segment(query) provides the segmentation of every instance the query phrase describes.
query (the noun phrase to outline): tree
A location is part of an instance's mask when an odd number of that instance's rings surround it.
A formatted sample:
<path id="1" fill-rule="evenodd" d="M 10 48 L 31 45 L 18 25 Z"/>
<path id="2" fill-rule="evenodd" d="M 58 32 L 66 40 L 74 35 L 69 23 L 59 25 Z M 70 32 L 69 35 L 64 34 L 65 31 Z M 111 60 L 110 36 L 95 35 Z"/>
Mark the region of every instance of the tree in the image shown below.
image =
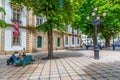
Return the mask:
<path id="1" fill-rule="evenodd" d="M 110 30 L 111 31 L 113 30 L 115 34 L 120 31 L 120 26 L 119 28 L 120 20 L 119 22 L 120 18 L 120 14 L 119 16 L 120 10 L 120 1 L 118 0 L 100 0 L 102 1 L 94 0 L 87 0 L 81 5 L 83 6 L 81 6 L 76 10 L 76 14 L 75 18 L 73 22 L 73 27 L 74 25 L 77 29 L 81 29 L 85 34 L 89 34 L 89 35 L 93 36 L 93 41 L 94 39 L 94 29 L 92 25 L 88 24 L 88 21 L 86 20 L 86 16 L 89 12 L 91 15 L 91 10 L 92 10 L 94 5 L 98 5 L 98 13 L 102 14 L 102 11 L 105 10 L 107 11 L 107 15 L 103 22 L 98 26 L 98 32 L 101 33 L 104 38 L 105 38 L 106 42 L 106 46 L 108 46 L 110 42 L 111 34 Z M 102 17 L 101 19 L 103 19 Z"/>
<path id="2" fill-rule="evenodd" d="M 75 14 L 75 18 L 72 24 L 74 27 L 74 28 L 82 30 L 82 32 L 90 37 L 92 37 L 94 41 L 94 29 L 94 28 L 91 23 L 90 25 L 86 19 L 86 15 L 90 13 L 91 13 L 91 11 L 93 8 L 94 4 L 96 0 L 85 0 L 81 6 L 80 5 L 78 9 L 76 9 Z"/>
<path id="3" fill-rule="evenodd" d="M 53 29 L 58 29 L 56 30 L 64 31 L 66 29 L 64 24 L 62 23 L 69 24 L 73 19 L 73 12 L 74 6 L 72 4 L 74 3 L 75 5 L 76 1 L 74 0 L 35 0 L 37 1 L 31 0 L 11 0 L 11 3 L 18 5 L 18 4 L 22 6 L 24 5 L 25 6 L 29 9 L 31 9 L 34 13 L 35 15 L 39 15 L 41 14 L 45 16 L 46 16 L 47 20 L 46 22 L 41 25 L 37 26 L 38 31 L 39 30 L 43 30 L 41 31 L 47 32 L 48 36 L 48 57 L 46 57 L 50 59 L 53 58 Z M 76 0 L 79 1 L 81 0 Z"/>
<path id="4" fill-rule="evenodd" d="M 119 26 L 120 22 L 119 19 L 120 21 L 120 14 L 119 16 L 120 10 L 120 1 L 118 0 L 113 0 L 115 1 L 111 0 L 107 0 L 106 5 L 103 7 L 101 8 L 106 8 L 107 12 L 107 16 L 106 17 L 105 22 L 102 23 L 100 27 L 101 27 L 100 30 L 100 31 L 105 39 L 106 41 L 105 45 L 106 43 L 106 47 L 108 47 L 110 43 L 111 35 L 112 37 L 112 32 L 114 32 L 114 34 L 118 34 L 116 33 L 120 32 L 120 24 Z"/>
<path id="5" fill-rule="evenodd" d="M 0 27 L 5 28 L 7 25 L 5 21 L 0 19 Z M 5 16 L 6 14 L 6 13 L 2 7 L 0 7 L 0 12 L 2 12 Z"/>

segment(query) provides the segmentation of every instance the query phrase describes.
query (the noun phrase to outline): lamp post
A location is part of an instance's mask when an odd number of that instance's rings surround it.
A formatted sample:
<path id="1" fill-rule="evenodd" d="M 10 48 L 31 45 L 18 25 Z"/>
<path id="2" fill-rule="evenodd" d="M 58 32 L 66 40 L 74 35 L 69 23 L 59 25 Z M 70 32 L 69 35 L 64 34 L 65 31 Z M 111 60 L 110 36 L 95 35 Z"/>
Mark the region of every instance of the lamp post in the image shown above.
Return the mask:
<path id="1" fill-rule="evenodd" d="M 97 12 L 98 6 L 96 4 L 94 7 L 94 10 L 92 10 L 92 20 L 90 22 L 89 18 L 89 14 L 87 14 L 86 19 L 88 20 L 88 24 L 92 24 L 94 27 L 94 59 L 99 59 L 99 48 L 97 42 L 98 44 L 97 40 L 98 30 L 97 29 L 98 25 L 104 20 L 101 20 L 99 14 Z M 106 15 L 106 11 L 104 9 L 103 11 L 103 17 L 107 16 Z"/>
<path id="2" fill-rule="evenodd" d="M 112 47 L 113 45 L 113 50 L 115 50 L 114 39 L 114 31 L 112 31 L 113 43 L 113 44 Z"/>

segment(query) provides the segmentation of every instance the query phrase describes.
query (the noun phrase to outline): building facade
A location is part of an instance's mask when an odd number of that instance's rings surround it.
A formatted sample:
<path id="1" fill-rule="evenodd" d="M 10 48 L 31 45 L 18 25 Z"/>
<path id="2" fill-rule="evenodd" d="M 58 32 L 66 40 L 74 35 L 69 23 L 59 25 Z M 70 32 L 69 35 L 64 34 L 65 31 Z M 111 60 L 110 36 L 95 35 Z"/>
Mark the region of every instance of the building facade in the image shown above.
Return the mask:
<path id="1" fill-rule="evenodd" d="M 65 27 L 67 27 L 67 30 L 65 34 L 64 35 L 64 48 L 73 48 L 80 47 L 80 42 L 81 36 L 79 35 L 81 35 L 79 30 L 76 30 L 74 29 L 69 25 Z"/>
<path id="2" fill-rule="evenodd" d="M 47 51 L 48 49 L 48 43 L 47 32 L 38 31 L 34 30 L 34 28 L 35 26 L 43 24 L 46 20 L 46 19 L 47 18 L 40 14 L 39 16 L 34 15 L 32 11 L 31 10 L 27 10 L 26 7 L 14 5 L 10 3 L 10 0 L 0 0 L 0 7 L 4 8 L 5 12 L 6 10 L 6 15 L 2 15 L 4 14 L 0 13 L 0 19 L 5 20 L 6 23 L 8 24 L 6 28 L 0 28 L 0 51 L 2 51 L 2 53 L 12 53 L 14 51 L 22 52 L 24 49 L 27 52 L 32 52 Z M 61 32 L 57 30 L 54 29 L 53 32 L 53 49 L 56 50 L 63 49 L 67 47 L 79 47 L 80 45 L 80 39 L 78 35 L 79 31 L 78 30 L 74 30 L 69 26 L 67 26 L 68 33 L 67 37 L 65 32 Z M 14 36 L 15 27 L 17 24 L 18 29 L 18 33 L 19 32 L 17 37 Z"/>
<path id="3" fill-rule="evenodd" d="M 0 0 L 0 7 L 3 7 L 6 12 L 6 15 L 3 15 L 1 12 L 0 17 L 1 19 L 6 20 L 4 21 L 8 24 L 6 28 L 0 28 L 0 50 L 3 51 L 11 52 L 12 51 L 20 51 L 24 49 L 22 48 L 26 48 L 26 28 L 25 30 L 26 26 L 26 8 L 24 7 L 16 6 L 11 4 L 9 0 Z M 18 20 L 19 28 L 19 32 L 17 37 L 14 37 L 14 25 L 16 20 Z"/>

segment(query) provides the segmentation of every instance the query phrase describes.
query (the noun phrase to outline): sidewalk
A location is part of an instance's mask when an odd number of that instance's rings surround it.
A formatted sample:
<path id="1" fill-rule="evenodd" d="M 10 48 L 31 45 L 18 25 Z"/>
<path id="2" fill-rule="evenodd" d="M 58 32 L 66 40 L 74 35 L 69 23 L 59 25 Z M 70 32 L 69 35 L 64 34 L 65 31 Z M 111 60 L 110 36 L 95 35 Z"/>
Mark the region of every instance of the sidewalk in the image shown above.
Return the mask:
<path id="1" fill-rule="evenodd" d="M 29 64 L 24 67 L 20 66 L 7 66 L 6 63 L 6 58 L 8 57 L 3 57 L 3 59 L 0 59 L 0 80 L 120 80 L 120 52 L 118 51 L 113 51 L 101 50 L 100 53 L 100 59 L 98 60 L 93 59 L 93 50 L 79 50 L 81 51 L 76 50 L 72 51 L 68 51 L 64 50 L 65 51 L 55 51 L 53 55 L 59 57 L 59 59 L 49 60 L 41 60 L 42 58 L 47 56 L 47 53 L 33 53 L 33 58 L 37 59 L 36 60 L 34 64 Z"/>

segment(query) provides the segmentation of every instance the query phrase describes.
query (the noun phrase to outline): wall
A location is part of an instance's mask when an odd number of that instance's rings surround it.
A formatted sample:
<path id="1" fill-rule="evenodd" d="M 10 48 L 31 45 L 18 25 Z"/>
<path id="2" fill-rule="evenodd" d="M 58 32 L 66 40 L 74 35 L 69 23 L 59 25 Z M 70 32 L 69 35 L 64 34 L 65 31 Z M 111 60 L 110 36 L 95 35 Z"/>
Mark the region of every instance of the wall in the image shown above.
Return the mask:
<path id="1" fill-rule="evenodd" d="M 31 51 L 35 52 L 42 51 L 46 51 L 48 49 L 47 45 L 48 47 L 48 43 L 46 42 L 48 42 L 47 35 L 45 32 L 37 31 L 39 32 L 35 32 L 37 33 L 33 35 L 33 43 L 32 41 L 33 45 L 33 50 Z M 40 48 L 37 47 L 37 37 L 40 36 L 42 37 L 42 47 Z"/>
<path id="2" fill-rule="evenodd" d="M 63 49 L 63 33 L 59 31 L 55 30 L 53 32 L 53 49 L 56 50 Z M 58 46 L 58 38 L 60 38 L 60 46 Z"/>
<path id="3" fill-rule="evenodd" d="M 10 51 L 14 50 L 12 51 L 17 50 L 23 50 L 23 48 L 26 48 L 26 30 L 24 29 L 19 29 L 19 30 L 21 34 L 21 45 L 19 46 L 12 46 L 12 34 L 13 28 L 9 27 L 8 26 L 5 30 L 5 46 L 4 47 L 5 51 Z"/>
<path id="4" fill-rule="evenodd" d="M 37 22 L 36 18 L 38 17 L 34 16 L 34 26 L 36 26 Z"/>
<path id="5" fill-rule="evenodd" d="M 11 24 L 12 15 L 12 11 L 10 7 L 10 2 L 9 4 L 10 0 L 5 0 L 5 9 L 6 13 L 5 20 L 8 24 Z"/>
<path id="6" fill-rule="evenodd" d="M 6 13 L 5 20 L 8 24 L 12 24 L 12 20 L 11 20 L 13 17 L 12 10 L 12 6 L 10 4 L 10 0 L 5 0 L 5 9 Z M 24 8 L 26 7 L 22 8 L 21 18 L 22 24 L 22 26 L 26 26 L 26 8 Z"/>
<path id="7" fill-rule="evenodd" d="M 72 28 L 69 24 L 67 27 L 68 31 L 68 35 L 69 33 L 68 38 L 68 44 L 66 44 L 66 32 L 63 37 L 65 38 L 63 38 L 64 40 L 64 46 L 65 48 L 68 47 L 66 48 L 73 47 L 79 47 L 80 45 L 80 38 L 79 41 L 79 45 L 77 42 L 78 37 L 77 30 L 74 30 L 74 44 L 72 44 Z"/>
<path id="8" fill-rule="evenodd" d="M 1 45 L 1 27 L 0 30 L 0 51 L 2 46 Z M 0 7 L 2 7 L 2 0 L 0 0 Z M 2 13 L 0 11 L 0 19 L 2 19 Z"/>
<path id="9" fill-rule="evenodd" d="M 1 49 L 1 27 L 0 29 L 0 51 Z"/>
<path id="10" fill-rule="evenodd" d="M 2 7 L 2 0 L 0 0 L 0 7 Z M 0 19 L 2 19 L 2 15 L 0 11 Z"/>
<path id="11" fill-rule="evenodd" d="M 22 25 L 26 27 L 26 21 L 27 17 L 26 19 L 26 14 L 27 10 L 26 12 L 27 9 L 24 7 L 22 10 L 22 15 L 21 13 L 22 19 Z"/>

